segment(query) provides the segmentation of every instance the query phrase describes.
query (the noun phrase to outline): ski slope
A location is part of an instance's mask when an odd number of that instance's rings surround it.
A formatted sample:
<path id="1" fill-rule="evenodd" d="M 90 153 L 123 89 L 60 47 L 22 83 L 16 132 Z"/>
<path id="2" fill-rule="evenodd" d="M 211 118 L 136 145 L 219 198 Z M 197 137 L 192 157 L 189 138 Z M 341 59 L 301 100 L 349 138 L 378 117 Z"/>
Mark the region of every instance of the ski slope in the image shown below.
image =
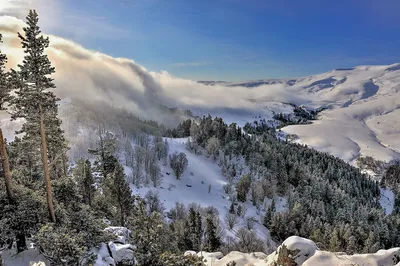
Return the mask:
<path id="1" fill-rule="evenodd" d="M 238 224 L 230 232 L 225 221 L 225 216 L 228 211 L 231 204 L 227 195 L 223 189 L 223 185 L 227 183 L 226 178 L 221 174 L 221 170 L 219 166 L 209 158 L 203 155 L 197 155 L 192 153 L 186 149 L 187 138 L 183 138 L 175 139 L 167 138 L 170 154 L 177 152 L 184 152 L 188 160 L 188 166 L 180 180 L 177 180 L 170 167 L 161 165 L 161 172 L 163 176 L 161 185 L 155 188 L 151 185 L 144 187 L 138 188 L 132 185 L 131 186 L 133 193 L 143 196 L 150 190 L 157 192 L 167 211 L 174 207 L 177 202 L 187 205 L 191 203 L 196 203 L 203 207 L 214 206 L 218 211 L 221 224 L 225 230 L 226 236 L 230 236 L 234 237 L 237 230 L 245 225 L 245 219 L 238 216 Z M 253 217 L 259 222 L 255 224 L 254 229 L 259 237 L 264 240 L 269 238 L 268 230 L 263 226 L 261 222 L 265 214 L 264 210 L 258 211 L 250 202 L 246 202 L 247 211 L 246 217 Z M 286 209 L 286 199 L 278 197 L 275 199 L 278 211 L 282 211 Z M 211 186 L 210 194 L 208 191 L 210 184 Z M 129 175 L 129 169 L 125 169 Z M 167 171 L 170 175 L 166 175 Z"/>

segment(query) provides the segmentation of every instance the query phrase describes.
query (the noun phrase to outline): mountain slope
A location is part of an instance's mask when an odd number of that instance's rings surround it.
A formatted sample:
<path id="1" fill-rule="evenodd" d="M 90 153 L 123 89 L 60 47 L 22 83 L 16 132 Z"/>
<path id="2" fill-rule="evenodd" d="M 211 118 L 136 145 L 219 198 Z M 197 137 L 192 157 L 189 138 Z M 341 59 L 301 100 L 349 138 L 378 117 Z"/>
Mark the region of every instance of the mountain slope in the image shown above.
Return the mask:
<path id="1" fill-rule="evenodd" d="M 295 134 L 299 137 L 298 142 L 303 142 L 319 150 L 327 152 L 351 162 L 359 156 L 371 156 L 383 160 L 389 160 L 400 157 L 400 143 L 396 140 L 400 134 L 400 64 L 395 64 L 388 66 L 362 66 L 346 69 L 337 69 L 326 73 L 290 80 L 269 80 L 234 83 L 225 83 L 226 87 L 241 86 L 244 91 L 251 87 L 251 91 L 259 97 L 250 99 L 257 111 L 253 112 L 270 120 L 271 116 L 267 110 L 274 109 L 273 102 L 289 102 L 298 105 L 304 105 L 310 108 L 327 108 L 320 113 L 319 120 L 307 125 L 293 125 L 282 128 L 285 133 Z"/>

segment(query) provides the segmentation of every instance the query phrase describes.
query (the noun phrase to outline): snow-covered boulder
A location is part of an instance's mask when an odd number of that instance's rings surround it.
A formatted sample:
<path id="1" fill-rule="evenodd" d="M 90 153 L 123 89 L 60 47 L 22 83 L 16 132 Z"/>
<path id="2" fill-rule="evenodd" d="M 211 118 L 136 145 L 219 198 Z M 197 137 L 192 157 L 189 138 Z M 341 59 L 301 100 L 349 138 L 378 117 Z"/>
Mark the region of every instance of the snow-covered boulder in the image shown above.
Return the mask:
<path id="1" fill-rule="evenodd" d="M 268 265 L 273 265 L 275 262 L 278 266 L 286 262 L 296 263 L 298 265 L 302 265 L 306 261 L 312 256 L 314 255 L 318 248 L 314 242 L 308 239 L 303 238 L 295 236 L 291 236 L 284 241 L 278 248 L 275 252 L 269 255 L 266 260 Z"/>
<path id="2" fill-rule="evenodd" d="M 324 251 L 318 251 L 308 260 L 302 266 L 324 265 L 328 266 L 345 265 L 352 265 L 379 266 L 383 265 L 388 266 L 400 266 L 400 248 L 393 248 L 388 250 L 380 250 L 376 253 L 370 254 L 358 254 L 350 255 L 335 253 Z"/>
<path id="3" fill-rule="evenodd" d="M 134 251 L 135 247 L 133 245 L 129 244 L 121 244 L 110 242 L 109 242 L 108 246 L 113 258 L 116 262 L 129 261 L 133 261 L 134 259 Z"/>
<path id="4" fill-rule="evenodd" d="M 105 231 L 112 234 L 116 236 L 118 238 L 113 242 L 124 244 L 126 244 L 129 239 L 129 238 L 131 231 L 125 227 L 108 227 L 103 230 Z"/>
<path id="5" fill-rule="evenodd" d="M 129 265 L 136 265 L 136 261 L 134 256 L 134 252 L 135 248 L 132 244 L 122 244 L 111 242 L 107 244 L 103 243 L 100 248 L 97 252 L 97 258 L 94 266 L 110 266 L 110 265 L 114 266 L 121 262 L 130 263 Z"/>
<path id="6" fill-rule="evenodd" d="M 308 239 L 292 236 L 287 239 L 278 247 L 276 251 L 269 255 L 259 252 L 249 254 L 234 251 L 224 256 L 219 252 L 212 253 L 204 252 L 197 253 L 197 256 L 203 256 L 204 260 L 206 266 L 225 266 L 232 261 L 236 262 L 235 266 L 335 266 L 344 265 L 383 266 L 400 266 L 400 248 L 394 248 L 387 250 L 381 250 L 372 254 L 360 254 L 348 255 L 342 252 L 336 252 L 320 251 L 314 242 Z M 192 255 L 196 252 L 188 251 L 184 255 Z"/>
<path id="7" fill-rule="evenodd" d="M 224 256 L 222 252 L 211 252 L 213 253 L 207 252 L 198 252 L 197 255 L 199 257 L 203 257 L 203 260 L 206 266 L 214 266 L 216 261 L 220 260 Z"/>
<path id="8" fill-rule="evenodd" d="M 259 265 L 266 265 L 264 261 L 264 260 L 267 256 L 267 255 L 261 252 L 251 253 L 243 253 L 235 251 L 233 251 L 228 254 L 216 262 L 213 266 L 226 266 L 229 262 L 234 261 L 236 262 L 236 266 L 246 266 L 255 265 L 255 263 L 264 263 Z"/>
<path id="9" fill-rule="evenodd" d="M 197 256 L 197 252 L 193 251 L 189 251 L 191 250 L 187 251 L 184 253 L 184 256 Z"/>
<path id="10" fill-rule="evenodd" d="M 116 236 L 116 240 L 110 242 L 106 244 L 104 242 L 98 250 L 92 250 L 93 253 L 97 254 L 97 258 L 94 266 L 103 266 L 116 265 L 121 262 L 130 263 L 130 265 L 136 265 L 134 254 L 134 250 L 137 248 L 133 245 L 128 243 L 129 241 L 130 230 L 124 227 L 108 227 L 103 230 Z"/>

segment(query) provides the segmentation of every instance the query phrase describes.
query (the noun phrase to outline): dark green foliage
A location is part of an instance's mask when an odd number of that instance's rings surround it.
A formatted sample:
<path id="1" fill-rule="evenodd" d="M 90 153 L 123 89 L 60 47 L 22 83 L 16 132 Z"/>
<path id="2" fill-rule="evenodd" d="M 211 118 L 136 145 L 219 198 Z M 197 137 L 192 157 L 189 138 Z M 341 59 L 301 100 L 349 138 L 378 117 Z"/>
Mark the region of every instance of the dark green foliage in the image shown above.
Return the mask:
<path id="1" fill-rule="evenodd" d="M 288 125 L 302 124 L 306 124 L 310 123 L 310 120 L 315 120 L 317 117 L 318 113 L 322 111 L 324 109 L 314 110 L 309 110 L 305 107 L 303 106 L 299 106 L 292 104 L 291 104 L 294 108 L 292 113 L 288 114 L 282 113 L 277 113 L 273 115 L 273 119 L 274 119 L 280 122 L 278 128 L 281 128 Z"/>
<path id="2" fill-rule="evenodd" d="M 398 192 L 400 192 L 400 161 L 394 161 L 388 166 L 383 176 L 381 181 L 383 185 L 387 186 L 391 188 L 395 191 Z"/>
<path id="3" fill-rule="evenodd" d="M 119 221 L 119 225 L 125 226 L 125 220 L 132 210 L 132 206 L 135 199 L 131 196 L 132 193 L 128 184 L 125 179 L 125 176 L 123 168 L 118 162 L 114 167 L 114 172 L 108 176 L 104 181 L 104 185 L 105 193 L 108 198 L 110 203 L 111 203 L 118 208 L 119 217 L 120 217 Z"/>
<path id="4" fill-rule="evenodd" d="M 192 243 L 192 247 L 188 250 L 201 250 L 202 244 L 203 229 L 202 222 L 202 218 L 199 212 L 194 210 L 195 209 L 191 208 L 189 210 L 189 215 L 188 219 L 189 223 L 189 230 L 190 242 Z"/>
<path id="5" fill-rule="evenodd" d="M 229 209 L 229 213 L 234 214 L 235 214 L 235 211 L 234 202 L 231 202 L 230 208 Z"/>
<path id="6" fill-rule="evenodd" d="M 212 218 L 207 216 L 206 221 L 206 225 L 204 235 L 204 249 L 205 251 L 214 252 L 218 250 L 220 248 L 221 244 L 221 239 L 217 236 L 216 229 L 217 229 Z"/>
<path id="7" fill-rule="evenodd" d="M 94 177 L 93 177 L 91 164 L 89 160 L 88 160 L 81 159 L 77 161 L 77 165 L 74 170 L 74 176 L 81 194 L 83 197 L 83 203 L 84 203 L 91 206 L 92 204 L 93 199 L 95 191 L 94 185 L 95 181 Z"/>
<path id="8" fill-rule="evenodd" d="M 82 197 L 80 193 L 79 195 L 78 189 L 74 181 L 69 177 L 65 177 L 52 181 L 53 186 L 53 190 L 54 196 L 58 203 L 63 205 L 63 208 L 67 209 L 71 209 L 74 208 L 82 202 Z"/>
<path id="9" fill-rule="evenodd" d="M 203 266 L 205 265 L 200 257 L 188 255 L 189 256 L 180 255 L 176 255 L 168 252 L 166 253 L 161 254 L 160 261 L 160 266 Z"/>
<path id="10" fill-rule="evenodd" d="M 256 191 L 262 199 L 264 193 L 276 192 L 289 199 L 287 212 L 273 214 L 272 208 L 266 210 L 265 224 L 270 230 L 271 236 L 278 241 L 282 241 L 293 234 L 311 238 L 320 244 L 320 248 L 344 250 L 350 244 L 350 250 L 360 252 L 366 247 L 370 249 L 378 246 L 389 248 L 397 245 L 399 229 L 394 226 L 400 222 L 399 214 L 387 216 L 379 205 L 378 201 L 380 194 L 379 184 L 360 172 L 360 170 L 335 157 L 309 148 L 303 145 L 282 141 L 277 137 L 274 128 L 269 127 L 267 123 L 246 124 L 245 131 L 253 135 L 246 135 L 234 124 L 227 126 L 219 118 L 213 119 L 209 116 L 202 118 L 198 124 L 192 124 L 191 137 L 200 147 L 206 147 L 208 140 L 214 137 L 219 140 L 223 154 L 227 157 L 242 156 L 250 170 L 250 176 L 242 176 L 236 184 L 237 199 L 243 202 L 247 200 L 247 195 L 252 183 L 260 181 L 262 191 Z M 338 238 L 337 243 L 330 243 L 331 235 L 336 230 Z M 368 237 L 371 231 L 379 232 L 374 238 Z M 387 229 L 394 234 L 386 234 Z M 226 132 L 225 136 L 218 132 Z M 348 239 L 352 239 L 352 246 Z M 346 237 L 342 236 L 347 232 Z"/>
<path id="11" fill-rule="evenodd" d="M 270 228 L 272 221 L 272 219 L 275 214 L 276 209 L 275 204 L 275 200 L 273 199 L 270 206 L 267 207 L 266 213 L 264 217 L 263 224 L 265 227 Z"/>
<path id="12" fill-rule="evenodd" d="M 79 262 L 82 256 L 87 250 L 85 243 L 85 239 L 83 233 L 78 233 L 67 228 L 63 227 L 56 226 L 49 224 L 41 228 L 41 229 L 36 236 L 36 241 L 42 252 L 50 262 L 54 265 L 78 265 Z"/>
<path id="13" fill-rule="evenodd" d="M 162 214 L 155 212 L 148 214 L 145 202 L 141 200 L 138 200 L 135 205 L 135 214 L 127 218 L 127 226 L 132 232 L 132 242 L 136 244 L 137 249 L 135 251 L 135 257 L 139 265 L 144 266 L 152 266 L 163 265 L 161 254 L 165 252 L 175 252 L 176 245 L 164 220 Z"/>
<path id="14" fill-rule="evenodd" d="M 18 242 L 18 251 L 22 251 L 26 248 L 25 237 L 31 234 L 35 234 L 40 228 L 44 224 L 48 222 L 46 204 L 46 200 L 42 190 L 37 192 L 19 185 L 14 185 L 14 194 L 16 200 L 14 204 L 10 204 L 6 195 L 4 186 L 0 185 L 0 240 L 16 239 L 23 242 Z"/>
<path id="15" fill-rule="evenodd" d="M 60 155 L 66 153 L 67 144 L 61 128 L 61 121 L 58 117 L 58 107 L 57 103 L 58 99 L 53 92 L 49 90 L 55 88 L 51 74 L 56 72 L 44 50 L 49 47 L 49 37 L 45 38 L 41 33 L 38 23 L 39 19 L 35 10 L 31 10 L 27 17 L 27 27 L 23 27 L 24 35 L 18 33 L 25 54 L 24 59 L 22 64 L 18 65 L 19 71 L 11 71 L 10 79 L 10 83 L 15 94 L 10 100 L 12 114 L 11 119 L 24 118 L 25 122 L 22 127 L 23 128 L 15 133 L 25 133 L 21 140 L 25 145 L 36 148 L 31 150 L 31 153 L 40 153 L 40 130 L 39 126 L 40 114 L 40 107 L 42 107 L 46 132 L 47 150 L 50 161 L 53 162 L 52 173 L 53 178 L 58 177 L 62 175 Z"/>
<path id="16" fill-rule="evenodd" d="M 237 197 L 237 198 L 239 201 L 244 202 L 246 201 L 248 192 L 250 188 L 251 183 L 251 179 L 250 175 L 247 174 L 242 176 L 236 185 Z"/>
<path id="17" fill-rule="evenodd" d="M 171 129 L 167 129 L 165 133 L 164 132 L 164 136 L 172 138 L 180 138 L 189 137 L 190 135 L 190 131 L 192 123 L 192 121 L 191 119 L 187 119 L 179 124 L 177 127 L 178 128 Z"/>

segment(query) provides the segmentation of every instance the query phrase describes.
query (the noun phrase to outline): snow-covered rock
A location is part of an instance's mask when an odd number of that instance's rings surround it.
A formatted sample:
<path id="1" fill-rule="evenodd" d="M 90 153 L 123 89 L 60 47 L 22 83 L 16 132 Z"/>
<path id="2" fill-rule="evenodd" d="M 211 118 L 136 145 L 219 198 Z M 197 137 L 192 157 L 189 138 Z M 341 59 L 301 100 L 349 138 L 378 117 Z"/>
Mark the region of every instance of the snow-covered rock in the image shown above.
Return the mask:
<path id="1" fill-rule="evenodd" d="M 97 254 L 97 258 L 94 266 L 112 266 L 116 265 L 120 262 L 127 262 L 132 263 L 129 265 L 135 265 L 136 261 L 134 255 L 134 250 L 137 248 L 133 245 L 128 243 L 129 238 L 130 230 L 124 227 L 108 227 L 103 230 L 113 234 L 118 238 L 114 241 L 111 241 L 107 244 L 103 243 L 98 250 L 92 250 L 93 253 Z"/>
<path id="2" fill-rule="evenodd" d="M 125 227 L 113 227 L 111 226 L 106 228 L 103 230 L 109 233 L 114 234 L 117 238 L 118 239 L 113 242 L 117 242 L 122 244 L 126 244 L 128 239 L 131 232 L 130 230 Z"/>
<path id="3" fill-rule="evenodd" d="M 218 262 L 224 256 L 222 252 L 198 252 L 197 255 L 199 257 L 203 257 L 203 260 L 206 266 L 214 266 L 217 260 Z"/>
<path id="4" fill-rule="evenodd" d="M 394 248 L 387 250 L 381 250 L 372 254 L 360 254 L 348 255 L 342 252 L 336 253 L 318 250 L 316 244 L 311 240 L 295 236 L 292 236 L 285 240 L 277 250 L 268 256 L 261 252 L 248 254 L 239 252 L 231 252 L 222 258 L 220 253 L 210 253 L 202 252 L 207 266 L 211 265 L 216 266 L 225 266 L 232 261 L 236 262 L 236 266 L 323 266 L 355 265 L 372 266 L 400 266 L 400 248 Z"/>
<path id="5" fill-rule="evenodd" d="M 112 257 L 116 262 L 129 261 L 134 261 L 134 251 L 135 247 L 133 245 L 129 244 L 121 244 L 110 242 L 108 243 L 108 247 L 112 255 Z"/>
<path id="6" fill-rule="evenodd" d="M 299 265 L 301 265 L 312 256 L 313 256 L 318 248 L 314 242 L 308 239 L 303 238 L 296 236 L 291 236 L 284 241 L 278 248 L 275 252 L 269 255 L 266 260 L 268 265 L 275 263 L 279 263 L 280 261 L 287 260 L 291 260 Z"/>
<path id="7" fill-rule="evenodd" d="M 228 254 L 216 262 L 213 266 L 226 266 L 229 262 L 234 261 L 236 262 L 236 266 L 245 265 L 255 265 L 255 263 L 265 263 L 264 259 L 265 259 L 267 255 L 261 252 L 257 252 L 248 254 L 249 253 L 243 253 L 235 251 L 233 251 Z M 259 264 L 262 265 L 264 264 Z"/>
<path id="8" fill-rule="evenodd" d="M 184 256 L 197 256 L 197 252 L 193 251 L 186 251 L 184 254 Z"/>
<path id="9" fill-rule="evenodd" d="M 387 250 L 380 250 L 376 253 L 372 254 L 356 254 L 352 255 L 340 254 L 324 251 L 316 251 L 315 255 L 313 256 L 303 264 L 303 266 L 324 265 L 328 266 L 345 265 L 352 265 L 375 266 L 382 266 L 380 265 L 391 266 L 400 265 L 400 248 L 394 248 Z"/>

